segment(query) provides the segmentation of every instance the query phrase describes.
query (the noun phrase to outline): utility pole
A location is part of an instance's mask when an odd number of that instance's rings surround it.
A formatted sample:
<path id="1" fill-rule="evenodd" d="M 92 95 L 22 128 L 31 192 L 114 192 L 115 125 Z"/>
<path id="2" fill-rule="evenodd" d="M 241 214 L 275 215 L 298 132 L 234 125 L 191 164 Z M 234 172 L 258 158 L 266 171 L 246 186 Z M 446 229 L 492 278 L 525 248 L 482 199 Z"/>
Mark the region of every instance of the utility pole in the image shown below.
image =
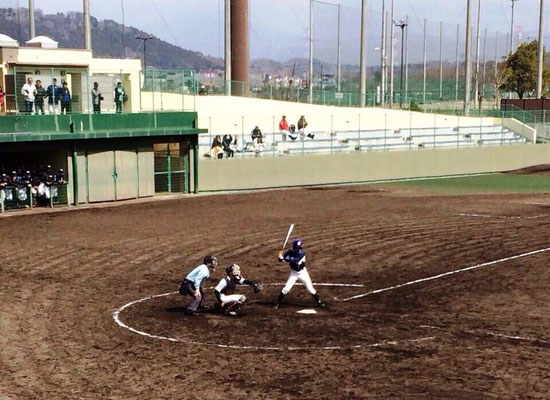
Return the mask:
<path id="1" fill-rule="evenodd" d="M 366 17 L 367 7 L 366 0 L 362 0 L 361 11 L 361 29 L 360 60 L 360 93 L 361 97 L 360 104 L 361 107 L 365 107 L 366 87 L 366 26 Z"/>
<path id="2" fill-rule="evenodd" d="M 385 104 L 386 88 L 386 80 L 387 76 L 386 65 L 386 40 L 387 42 L 386 35 L 386 21 L 385 0 L 382 0 L 382 21 L 381 44 L 381 98 L 380 102 L 383 106 Z"/>
<path id="3" fill-rule="evenodd" d="M 338 4 L 338 20 L 337 27 L 338 31 L 337 40 L 337 91 L 340 92 L 341 88 L 341 49 L 340 45 L 341 25 L 341 6 L 342 5 Z"/>
<path id="4" fill-rule="evenodd" d="M 35 29 L 35 24 L 34 5 L 34 0 L 29 0 L 29 24 L 30 32 L 29 30 L 30 35 L 30 39 L 34 38 L 36 36 Z"/>
<path id="5" fill-rule="evenodd" d="M 141 40 L 143 41 L 144 49 L 144 58 L 143 62 L 144 78 L 144 86 L 147 79 L 147 41 L 153 39 L 153 37 L 151 36 L 142 36 L 144 37 L 139 36 L 135 36 L 136 40 Z"/>
<path id="6" fill-rule="evenodd" d="M 473 104 L 474 102 L 474 108 L 478 107 L 477 106 L 478 99 L 479 93 L 479 87 L 480 65 L 480 28 L 481 6 L 481 0 L 478 0 L 477 20 L 476 37 L 476 48 L 475 71 L 475 86 Z"/>
<path id="7" fill-rule="evenodd" d="M 391 8 L 390 13 L 391 17 L 390 44 L 390 81 L 389 98 L 389 102 L 392 106 L 394 102 L 394 47 L 395 37 L 394 6 L 394 0 L 391 0 Z"/>
<path id="8" fill-rule="evenodd" d="M 313 0 L 310 0 L 309 17 L 310 21 L 310 25 L 309 34 L 310 34 L 309 41 L 309 103 L 312 104 L 313 102 Z"/>
<path id="9" fill-rule="evenodd" d="M 483 48 L 482 63 L 482 69 L 481 90 L 481 95 L 483 98 L 485 94 L 484 89 L 485 91 L 486 73 L 486 55 L 487 35 L 487 29 L 485 29 L 484 32 Z"/>
<path id="10" fill-rule="evenodd" d="M 544 6 L 545 0 L 540 0 L 540 5 L 539 28 L 538 51 L 538 56 L 537 79 L 537 93 L 536 91 L 537 98 L 541 98 L 543 93 L 543 70 L 545 62 L 544 57 Z"/>
<path id="11" fill-rule="evenodd" d="M 470 108 L 470 101 L 471 79 L 471 0 L 467 0 L 467 6 L 466 29 L 466 37 L 465 60 L 465 67 L 466 71 L 465 76 L 465 82 L 464 105 L 463 104 L 465 116 L 469 116 Z"/>
<path id="12" fill-rule="evenodd" d="M 400 23 L 395 25 L 400 28 L 401 28 L 402 33 L 401 38 L 401 58 L 400 79 L 400 99 L 399 103 L 401 109 L 402 107 L 403 92 L 404 72 L 404 49 L 405 28 L 407 27 L 407 23 L 402 21 L 400 21 Z"/>
<path id="13" fill-rule="evenodd" d="M 90 51 L 92 50 L 91 39 L 91 34 L 90 15 L 89 0 L 83 0 L 84 33 L 84 39 L 85 49 Z"/>
<path id="14" fill-rule="evenodd" d="M 460 26 L 461 25 L 457 24 L 457 28 L 456 49 L 456 58 L 455 79 L 455 101 L 458 101 L 458 94 L 459 74 L 459 44 Z"/>
<path id="15" fill-rule="evenodd" d="M 225 92 L 226 96 L 231 96 L 232 91 L 231 88 L 231 48 L 231 0 L 225 0 L 224 25 L 224 39 L 225 74 Z"/>
<path id="16" fill-rule="evenodd" d="M 510 52 L 514 52 L 514 9 L 514 5 L 517 0 L 511 0 L 512 4 L 511 15 L 511 22 L 510 41 Z"/>
<path id="17" fill-rule="evenodd" d="M 426 72 L 426 31 L 427 21 L 428 20 L 424 19 L 423 40 L 423 104 L 425 104 L 426 100 Z"/>
<path id="18" fill-rule="evenodd" d="M 124 0 L 121 0 L 122 16 L 122 44 L 123 56 L 124 60 L 126 58 L 125 47 L 125 19 L 124 4 Z"/>
<path id="19" fill-rule="evenodd" d="M 444 22 L 440 21 L 440 60 L 439 64 L 440 82 L 440 95 L 439 97 L 441 101 L 443 98 L 443 62 L 442 58 L 443 50 L 443 23 Z"/>
<path id="20" fill-rule="evenodd" d="M 407 25 L 407 29 L 405 31 L 405 98 L 408 99 L 408 80 L 409 76 L 408 53 L 408 34 L 409 16 L 407 15 L 405 21 Z"/>
<path id="21" fill-rule="evenodd" d="M 498 70 L 498 41 L 499 33 L 497 30 L 495 40 L 495 48 L 494 67 L 494 71 L 495 81 L 497 76 Z"/>

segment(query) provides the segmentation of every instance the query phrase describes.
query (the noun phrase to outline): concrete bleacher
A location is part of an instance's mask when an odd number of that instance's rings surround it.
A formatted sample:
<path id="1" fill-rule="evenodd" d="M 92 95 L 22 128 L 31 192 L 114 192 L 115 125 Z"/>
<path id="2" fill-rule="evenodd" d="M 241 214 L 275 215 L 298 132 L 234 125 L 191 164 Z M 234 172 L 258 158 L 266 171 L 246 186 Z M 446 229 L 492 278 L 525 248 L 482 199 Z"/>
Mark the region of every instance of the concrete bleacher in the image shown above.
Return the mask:
<path id="1" fill-rule="evenodd" d="M 288 137 L 285 141 L 279 132 L 264 132 L 264 146 L 263 151 L 255 151 L 250 136 L 241 134 L 233 135 L 238 137 L 240 142 L 244 140 L 246 151 L 241 149 L 236 153 L 235 157 L 257 157 L 265 155 L 281 155 L 318 154 L 368 151 L 387 151 L 429 149 L 522 144 L 526 142 L 525 138 L 500 125 L 488 126 L 442 127 L 413 128 L 366 130 L 337 130 L 333 132 L 327 131 L 313 131 L 314 138 L 300 137 L 293 141 Z M 199 141 L 200 152 L 202 156 L 209 154 L 211 142 L 216 133 L 209 135 L 201 135 Z"/>

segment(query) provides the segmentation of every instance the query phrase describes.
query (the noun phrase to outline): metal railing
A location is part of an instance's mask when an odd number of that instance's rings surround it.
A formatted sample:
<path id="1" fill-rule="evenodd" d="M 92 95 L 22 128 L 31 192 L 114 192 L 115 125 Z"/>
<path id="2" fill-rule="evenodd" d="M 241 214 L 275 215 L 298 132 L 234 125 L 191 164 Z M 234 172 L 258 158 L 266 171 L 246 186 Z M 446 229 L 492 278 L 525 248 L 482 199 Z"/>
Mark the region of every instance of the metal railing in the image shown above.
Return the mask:
<path id="1" fill-rule="evenodd" d="M 209 135 L 199 135 L 199 156 L 204 159 L 220 159 L 313 154 L 352 153 L 383 151 L 438 149 L 521 144 L 529 143 L 529 131 L 525 124 L 518 127 L 514 125 L 515 132 L 504 125 L 506 119 L 516 117 L 515 113 L 503 111 L 496 111 L 488 115 L 479 112 L 478 119 L 456 115 L 450 120 L 448 115 L 409 113 L 407 120 L 395 121 L 395 115 L 390 113 L 384 114 L 382 123 L 364 118 L 361 114 L 351 115 L 332 115 L 320 121 L 310 122 L 310 130 L 292 133 L 278 130 L 278 118 L 274 116 L 261 116 L 209 117 Z M 254 140 L 251 133 L 253 126 L 263 127 L 262 141 Z M 524 120 L 529 120 L 525 115 Z M 219 142 L 218 146 L 212 145 Z"/>
<path id="2" fill-rule="evenodd" d="M 49 185 L 42 188 L 43 193 L 39 194 L 37 188 L 26 186 L 8 186 L 0 188 L 0 210 L 3 214 L 6 210 L 27 208 L 31 209 L 39 206 L 52 208 L 61 205 L 68 205 L 68 197 L 67 184 L 61 184 Z"/>

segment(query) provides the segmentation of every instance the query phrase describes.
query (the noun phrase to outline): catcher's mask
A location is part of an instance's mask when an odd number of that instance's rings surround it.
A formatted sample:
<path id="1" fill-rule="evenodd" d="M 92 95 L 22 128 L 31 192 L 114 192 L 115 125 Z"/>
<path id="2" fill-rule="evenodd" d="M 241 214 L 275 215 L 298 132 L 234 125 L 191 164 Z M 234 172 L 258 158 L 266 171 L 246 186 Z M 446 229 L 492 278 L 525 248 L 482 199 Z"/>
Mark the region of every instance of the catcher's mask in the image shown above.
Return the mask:
<path id="1" fill-rule="evenodd" d="M 211 267 L 210 268 L 214 270 L 217 266 L 218 265 L 218 261 L 216 257 L 209 255 L 208 255 L 204 258 L 203 263 L 207 265 L 211 263 Z"/>
<path id="2" fill-rule="evenodd" d="M 227 267 L 226 268 L 226 273 L 230 278 L 235 279 L 240 279 L 240 267 L 236 264 L 232 264 Z"/>

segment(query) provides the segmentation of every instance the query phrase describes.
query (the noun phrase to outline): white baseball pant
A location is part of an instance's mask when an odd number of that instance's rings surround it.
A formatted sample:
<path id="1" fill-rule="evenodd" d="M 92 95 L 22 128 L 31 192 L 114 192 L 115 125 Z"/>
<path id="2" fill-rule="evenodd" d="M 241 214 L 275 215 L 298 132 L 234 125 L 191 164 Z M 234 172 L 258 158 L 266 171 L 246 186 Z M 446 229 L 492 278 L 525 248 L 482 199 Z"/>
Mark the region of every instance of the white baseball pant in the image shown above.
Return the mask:
<path id="1" fill-rule="evenodd" d="M 286 283 L 281 292 L 285 295 L 288 294 L 297 281 L 299 281 L 303 283 L 310 294 L 311 293 L 312 295 L 316 294 L 316 290 L 314 288 L 310 277 L 308 273 L 305 267 L 299 271 L 291 270 L 290 274 Z"/>

